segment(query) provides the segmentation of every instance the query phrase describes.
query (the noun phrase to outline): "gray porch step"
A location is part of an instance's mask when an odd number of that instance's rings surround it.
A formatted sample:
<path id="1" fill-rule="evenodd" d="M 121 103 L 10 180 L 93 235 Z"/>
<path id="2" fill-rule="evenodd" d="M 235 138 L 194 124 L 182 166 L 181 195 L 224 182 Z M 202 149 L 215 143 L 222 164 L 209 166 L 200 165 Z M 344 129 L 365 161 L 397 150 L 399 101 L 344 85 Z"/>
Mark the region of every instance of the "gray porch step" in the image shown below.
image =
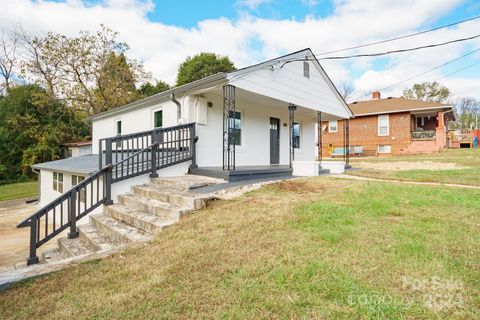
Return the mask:
<path id="1" fill-rule="evenodd" d="M 78 227 L 79 233 L 79 238 L 86 246 L 88 248 L 93 251 L 97 251 L 104 250 L 112 248 L 115 244 L 106 237 L 98 230 L 91 224 L 87 224 Z"/>
<path id="2" fill-rule="evenodd" d="M 154 186 L 150 185 L 146 185 L 142 186 L 134 186 L 132 189 L 134 194 L 145 198 L 157 200 L 175 205 L 179 207 L 184 207 L 192 209 L 199 210 L 205 208 L 209 197 L 200 194 L 196 194 L 191 192 L 181 191 L 167 191 L 163 188 L 158 188 Z"/>
<path id="3" fill-rule="evenodd" d="M 66 256 L 62 255 L 58 247 L 56 248 L 55 248 L 43 251 L 40 258 L 41 263 L 50 263 L 60 261 L 66 258 Z"/>
<path id="4" fill-rule="evenodd" d="M 210 185 L 225 182 L 221 180 L 205 176 L 188 174 L 188 175 L 176 177 L 170 177 L 152 178 L 151 183 L 156 186 L 164 187 L 168 190 L 173 191 L 186 191 Z"/>
<path id="5" fill-rule="evenodd" d="M 116 219 L 108 215 L 101 213 L 101 214 L 90 215 L 90 220 L 93 226 L 105 235 L 110 240 L 115 243 L 121 244 L 125 244 L 131 242 L 144 242 L 152 240 L 153 236 L 144 232 L 143 232 L 138 229 Z"/>
<path id="6" fill-rule="evenodd" d="M 162 231 L 169 226 L 175 223 L 176 220 L 166 217 L 161 217 L 148 213 L 141 211 L 135 210 L 125 206 L 119 204 L 115 204 L 106 207 L 105 213 L 114 218 L 136 228 L 148 233 L 152 234 L 156 234 Z"/>
<path id="7" fill-rule="evenodd" d="M 62 255 L 66 257 L 70 257 L 82 255 L 87 254 L 93 252 L 93 250 L 89 249 L 84 243 L 77 238 L 73 239 L 63 238 L 59 238 L 58 241 L 59 250 Z"/>
<path id="8" fill-rule="evenodd" d="M 137 195 L 118 195 L 119 203 L 127 207 L 141 211 L 144 211 L 161 217 L 165 217 L 173 219 L 177 221 L 192 210 L 188 208 L 181 208 L 172 204 L 168 203 L 158 200 L 145 198 Z"/>

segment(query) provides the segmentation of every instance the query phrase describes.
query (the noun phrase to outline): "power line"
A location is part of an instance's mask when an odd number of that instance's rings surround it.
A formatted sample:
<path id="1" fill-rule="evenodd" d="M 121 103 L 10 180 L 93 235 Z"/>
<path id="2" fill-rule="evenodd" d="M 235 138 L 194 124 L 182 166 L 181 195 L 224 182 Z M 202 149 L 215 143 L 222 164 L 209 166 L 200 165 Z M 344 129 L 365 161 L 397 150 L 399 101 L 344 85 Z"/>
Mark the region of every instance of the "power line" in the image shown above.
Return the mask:
<path id="1" fill-rule="evenodd" d="M 478 61 L 474 63 L 462 68 L 455 71 L 447 74 L 437 79 L 438 80 L 449 77 L 450 76 L 457 73 L 472 67 L 480 63 L 480 61 Z"/>
<path id="2" fill-rule="evenodd" d="M 373 57 L 387 55 L 395 53 L 398 53 L 414 51 L 429 48 L 437 47 L 460 42 L 471 40 L 480 37 L 480 34 L 464 38 L 457 39 L 444 42 L 440 43 L 421 46 L 410 48 L 404 49 L 392 50 L 384 52 L 364 54 L 359 54 L 347 56 L 335 56 L 320 58 L 317 60 L 335 60 L 355 58 L 364 57 Z"/>
<path id="3" fill-rule="evenodd" d="M 364 57 L 374 57 L 392 54 L 395 53 L 400 53 L 414 51 L 429 48 L 437 47 L 446 45 L 454 43 L 457 43 L 474 39 L 480 37 L 480 34 L 472 36 L 448 41 L 440 43 L 427 45 L 416 47 L 404 49 L 393 50 L 384 52 L 364 54 L 360 54 L 347 56 L 334 56 L 321 58 L 311 59 L 307 58 L 293 59 L 285 61 L 281 66 L 280 69 L 284 67 L 287 64 L 292 62 L 305 61 L 328 60 L 335 60 L 355 58 Z"/>
<path id="4" fill-rule="evenodd" d="M 431 32 L 450 27 L 456 25 L 475 20 L 480 18 L 480 16 L 476 16 L 471 18 L 445 25 L 431 29 L 418 32 L 402 36 L 400 36 L 384 40 L 369 43 L 362 45 L 355 46 L 347 48 L 330 51 L 319 53 L 315 55 L 322 55 L 340 52 L 371 46 L 388 42 L 394 41 L 411 37 Z"/>
<path id="5" fill-rule="evenodd" d="M 480 51 L 480 47 L 479 49 L 474 50 L 452 60 L 450 60 L 440 65 L 434 67 L 428 70 L 411 77 L 393 84 L 383 88 L 379 90 L 381 91 L 386 90 L 397 86 L 400 84 L 404 83 L 411 80 L 426 74 L 443 67 L 454 62 L 459 60 L 470 55 L 479 51 Z"/>

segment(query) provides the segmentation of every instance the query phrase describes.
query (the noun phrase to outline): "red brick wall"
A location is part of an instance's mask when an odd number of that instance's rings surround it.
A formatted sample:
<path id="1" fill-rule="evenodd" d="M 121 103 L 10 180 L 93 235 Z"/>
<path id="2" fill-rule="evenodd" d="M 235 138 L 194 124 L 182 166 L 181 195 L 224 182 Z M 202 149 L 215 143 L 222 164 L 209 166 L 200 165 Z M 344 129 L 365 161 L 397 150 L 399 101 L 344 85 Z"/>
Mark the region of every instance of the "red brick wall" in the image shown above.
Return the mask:
<path id="1" fill-rule="evenodd" d="M 408 112 L 404 113 L 389 114 L 390 132 L 389 136 L 378 136 L 378 115 L 358 117 L 354 119 L 350 119 L 350 146 L 363 146 L 364 155 L 377 155 L 378 145 L 391 145 L 392 154 L 401 154 L 410 153 L 409 148 L 411 140 L 411 132 L 414 126 L 414 118 Z M 323 155 L 331 155 L 328 150 L 330 145 L 334 147 L 343 147 L 343 139 L 344 121 L 338 121 L 338 133 L 332 133 L 328 132 L 328 122 L 322 122 L 322 145 Z"/>

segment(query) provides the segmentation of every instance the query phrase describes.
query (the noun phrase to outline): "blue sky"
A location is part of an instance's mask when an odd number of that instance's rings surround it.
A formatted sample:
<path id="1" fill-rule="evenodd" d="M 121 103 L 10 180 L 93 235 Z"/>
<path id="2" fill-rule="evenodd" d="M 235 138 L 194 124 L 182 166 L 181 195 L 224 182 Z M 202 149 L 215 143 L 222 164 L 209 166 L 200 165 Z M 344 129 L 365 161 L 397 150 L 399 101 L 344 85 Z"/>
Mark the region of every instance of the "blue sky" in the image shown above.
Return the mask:
<path id="1" fill-rule="evenodd" d="M 177 67 L 186 57 L 205 51 L 229 56 L 237 67 L 242 67 L 294 51 L 309 47 L 316 53 L 368 43 L 424 30 L 480 15 L 480 0 L 470 0 L 287 0 L 181 1 L 165 0 L 0 0 L 0 29 L 20 24 L 29 32 L 56 32 L 68 35 L 76 35 L 81 30 L 96 31 L 101 24 L 119 32 L 121 39 L 130 45 L 129 55 L 142 62 L 155 78 L 174 83 Z M 480 47 L 480 39 L 448 46 L 383 57 L 321 62 L 329 75 L 336 84 L 351 82 L 354 86 L 356 99 L 366 99 L 371 91 L 378 90 L 426 71 Z M 404 88 L 416 82 L 440 80 L 455 93 L 480 97 L 480 63 L 448 77 L 447 75 L 480 60 L 480 51 L 452 64 L 387 90 L 384 95 L 399 96 Z M 416 37 L 371 47 L 339 53 L 343 55 L 384 51 L 418 46 L 470 36 L 480 33 L 480 19 L 468 23 Z"/>

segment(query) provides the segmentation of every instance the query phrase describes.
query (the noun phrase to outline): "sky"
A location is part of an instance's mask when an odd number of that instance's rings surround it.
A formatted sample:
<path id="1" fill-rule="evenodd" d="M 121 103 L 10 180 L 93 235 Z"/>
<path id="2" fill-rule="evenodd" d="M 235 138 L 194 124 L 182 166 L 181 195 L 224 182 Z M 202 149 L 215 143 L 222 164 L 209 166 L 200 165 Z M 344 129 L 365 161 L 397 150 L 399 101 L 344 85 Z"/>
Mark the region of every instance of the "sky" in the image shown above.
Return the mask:
<path id="1" fill-rule="evenodd" d="M 240 68 L 308 47 L 321 58 L 328 56 L 321 53 L 404 35 L 437 27 L 480 15 L 480 1 L 476 0 L 295 0 L 202 0 L 64 0 L 0 0 L 0 28 L 7 29 L 20 25 L 28 32 L 37 34 L 53 32 L 74 36 L 81 30 L 95 31 L 102 24 L 120 33 L 120 40 L 124 41 L 131 47 L 127 55 L 142 62 L 155 78 L 174 84 L 178 65 L 187 58 L 200 52 L 210 52 L 229 56 L 236 66 Z M 480 50 L 445 66 L 400 84 L 396 84 L 480 48 L 480 38 L 440 47 L 386 56 L 338 60 L 319 60 L 336 86 L 351 82 L 356 90 L 348 102 L 369 99 L 372 91 L 381 90 L 382 97 L 400 96 L 405 88 L 422 81 L 437 81 L 451 89 L 456 98 L 466 96 L 480 97 L 480 62 Z M 480 19 L 411 38 L 338 53 L 333 55 L 347 55 L 379 52 L 438 43 L 480 34 Z"/>

